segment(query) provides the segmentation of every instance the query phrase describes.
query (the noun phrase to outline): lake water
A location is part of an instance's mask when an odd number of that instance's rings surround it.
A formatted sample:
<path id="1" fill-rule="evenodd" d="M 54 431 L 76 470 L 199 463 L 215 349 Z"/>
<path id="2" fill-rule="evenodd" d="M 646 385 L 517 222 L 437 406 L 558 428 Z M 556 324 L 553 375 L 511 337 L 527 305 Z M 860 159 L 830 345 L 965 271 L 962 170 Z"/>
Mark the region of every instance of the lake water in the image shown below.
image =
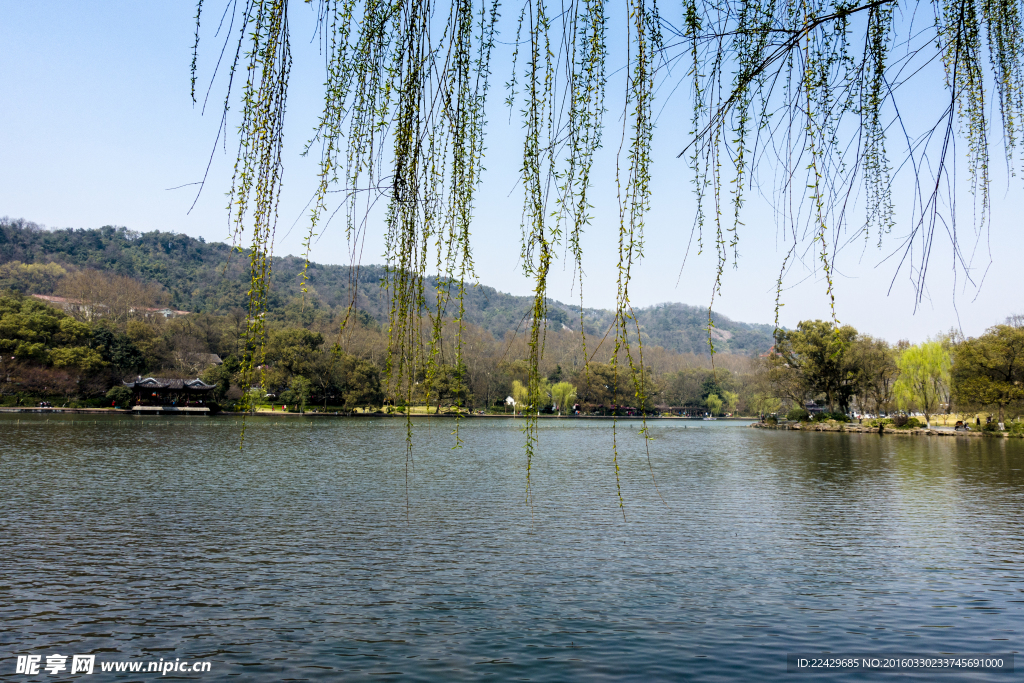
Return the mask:
<path id="1" fill-rule="evenodd" d="M 96 654 L 96 675 L 82 680 L 152 680 L 157 674 L 100 673 L 102 661 L 209 660 L 210 673 L 162 676 L 205 680 L 371 680 L 386 674 L 404 680 L 890 680 L 899 676 L 875 673 L 791 674 L 785 669 L 789 653 L 1020 653 L 1024 623 L 1024 441 L 761 431 L 730 423 L 654 422 L 649 464 L 634 421 L 618 423 L 622 515 L 612 461 L 612 424 L 604 421 L 545 421 L 532 470 L 533 506 L 526 505 L 522 421 L 468 420 L 460 426 L 464 447 L 453 451 L 452 420 L 415 422 L 411 459 L 406 458 L 406 424 L 400 420 L 250 419 L 244 451 L 238 448 L 239 421 L 234 418 L 158 418 L 4 415 L 0 424 L 0 675 L 14 677 L 16 655 Z M 1019 680 L 1019 673 L 948 674 L 939 680 Z"/>

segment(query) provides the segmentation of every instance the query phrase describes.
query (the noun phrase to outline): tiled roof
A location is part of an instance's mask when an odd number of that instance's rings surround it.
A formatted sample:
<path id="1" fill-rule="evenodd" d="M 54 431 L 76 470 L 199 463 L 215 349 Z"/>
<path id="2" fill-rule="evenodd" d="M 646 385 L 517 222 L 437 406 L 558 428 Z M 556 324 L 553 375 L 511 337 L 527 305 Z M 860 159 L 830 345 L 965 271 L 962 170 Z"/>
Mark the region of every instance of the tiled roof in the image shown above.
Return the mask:
<path id="1" fill-rule="evenodd" d="M 140 378 L 133 382 L 125 382 L 124 385 L 128 388 L 153 389 L 163 389 L 180 390 L 187 389 L 201 391 L 212 390 L 216 385 L 210 385 L 197 378 L 189 380 L 183 379 L 157 378 L 148 377 L 146 378 Z"/>

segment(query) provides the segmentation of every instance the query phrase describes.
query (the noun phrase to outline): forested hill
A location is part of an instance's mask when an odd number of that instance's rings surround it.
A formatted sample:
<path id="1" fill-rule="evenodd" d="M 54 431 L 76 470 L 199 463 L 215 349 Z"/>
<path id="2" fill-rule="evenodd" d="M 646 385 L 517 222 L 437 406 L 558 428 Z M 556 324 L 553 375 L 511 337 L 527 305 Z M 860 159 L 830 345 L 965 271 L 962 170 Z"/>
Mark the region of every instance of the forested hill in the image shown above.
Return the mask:
<path id="1" fill-rule="evenodd" d="M 43 230 L 24 220 L 0 219 L 0 264 L 18 262 L 30 264 L 55 263 L 71 269 L 90 268 L 161 284 L 167 304 L 186 311 L 217 313 L 245 306 L 249 283 L 247 254 L 222 243 L 210 243 L 181 234 L 161 232 L 138 233 L 121 228 Z M 303 259 L 291 256 L 275 257 L 269 307 L 274 318 L 297 318 L 307 322 L 333 314 L 350 303 L 350 282 L 357 279 L 357 308 L 381 323 L 387 320 L 388 298 L 379 285 L 383 270 L 381 266 L 361 266 L 354 274 L 351 267 L 310 263 L 308 269 L 310 293 L 304 306 L 300 305 Z M 645 341 L 679 352 L 707 352 L 706 308 L 670 302 L 635 311 Z M 526 331 L 532 299 L 499 292 L 491 287 L 479 285 L 466 288 L 465 319 L 499 337 L 512 330 Z M 772 325 L 739 323 L 715 314 L 715 350 L 740 354 L 764 353 L 772 344 Z M 579 307 L 551 300 L 548 318 L 554 329 L 579 329 Z M 586 332 L 603 336 L 613 319 L 612 311 L 600 309 L 584 309 Z M 19 283 L 0 276 L 0 289 L 19 288 Z"/>

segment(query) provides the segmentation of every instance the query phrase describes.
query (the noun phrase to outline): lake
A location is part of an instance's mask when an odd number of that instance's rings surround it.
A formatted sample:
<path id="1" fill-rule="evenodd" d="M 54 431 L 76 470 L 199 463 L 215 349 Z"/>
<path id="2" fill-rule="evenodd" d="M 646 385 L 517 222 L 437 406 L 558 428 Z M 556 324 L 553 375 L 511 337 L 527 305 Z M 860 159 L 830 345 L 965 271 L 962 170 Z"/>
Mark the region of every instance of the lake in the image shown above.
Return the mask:
<path id="1" fill-rule="evenodd" d="M 406 423 L 399 419 L 249 419 L 241 451 L 238 418 L 3 415 L 0 419 L 0 675 L 13 675 L 17 655 L 95 654 L 96 680 L 151 680 L 156 674 L 101 673 L 101 662 L 209 661 L 210 672 L 161 675 L 198 680 L 457 680 L 890 680 L 896 675 L 869 672 L 787 673 L 787 653 L 1018 654 L 1024 625 L 1024 441 L 758 431 L 728 422 L 654 421 L 649 459 L 635 421 L 617 423 L 622 510 L 612 460 L 612 422 L 546 420 L 532 465 L 533 505 L 527 504 L 523 420 L 463 420 L 461 449 L 452 449 L 454 420 L 415 420 L 411 454 L 406 449 Z M 940 680 L 1020 680 L 1010 672 L 941 674 Z M 933 681 L 937 674 L 918 672 L 908 677 Z"/>

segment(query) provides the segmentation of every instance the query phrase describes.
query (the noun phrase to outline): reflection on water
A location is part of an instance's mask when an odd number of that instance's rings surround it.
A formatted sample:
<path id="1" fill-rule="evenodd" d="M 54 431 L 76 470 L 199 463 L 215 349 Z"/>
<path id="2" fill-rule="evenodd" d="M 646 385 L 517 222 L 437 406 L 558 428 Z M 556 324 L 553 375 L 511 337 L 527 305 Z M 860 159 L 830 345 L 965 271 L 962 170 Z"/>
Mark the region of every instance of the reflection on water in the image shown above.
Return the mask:
<path id="1" fill-rule="evenodd" d="M 213 669 L 202 680 L 352 679 L 390 673 L 408 679 L 648 680 L 653 679 L 756 680 L 785 678 L 787 652 L 871 653 L 1018 652 L 1024 620 L 1021 562 L 1024 558 L 1024 444 L 1016 441 L 760 431 L 719 423 L 655 422 L 650 468 L 641 442 L 633 436 L 622 453 L 626 522 L 618 508 L 611 458 L 611 425 L 600 421 L 544 423 L 533 471 L 534 509 L 525 504 L 525 463 L 519 422 L 464 421 L 465 448 L 452 450 L 451 421 L 419 422 L 409 463 L 401 420 L 251 420 L 245 450 L 238 450 L 238 422 L 228 418 L 106 418 L 1 416 L 0 424 L 0 627 L 5 675 L 14 672 L 14 654 L 91 653 L 105 659 L 209 659 Z M 835 674 L 831 680 L 867 680 L 866 674 Z M 1008 674 L 973 675 L 972 680 L 1007 680 Z M 636 423 L 619 423 L 620 434 L 634 431 Z"/>

